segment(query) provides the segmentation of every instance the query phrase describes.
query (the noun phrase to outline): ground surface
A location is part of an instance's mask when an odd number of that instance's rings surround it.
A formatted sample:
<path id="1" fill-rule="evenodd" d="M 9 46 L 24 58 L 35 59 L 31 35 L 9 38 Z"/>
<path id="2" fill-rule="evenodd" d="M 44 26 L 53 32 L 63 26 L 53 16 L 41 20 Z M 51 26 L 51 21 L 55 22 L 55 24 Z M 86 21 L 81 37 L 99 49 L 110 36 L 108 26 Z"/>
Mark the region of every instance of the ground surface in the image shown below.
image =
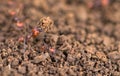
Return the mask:
<path id="1" fill-rule="evenodd" d="M 100 3 L 100 0 L 96 1 L 96 0 L 59 0 L 12 0 L 0 0 L 0 76 L 120 76 L 120 8 L 120 0 L 114 0 L 109 3 Z M 48 17 L 48 16 L 52 19 L 54 23 L 52 28 L 47 32 L 42 32 L 35 38 L 28 39 L 27 43 L 21 42 L 25 37 L 30 35 L 33 28 L 37 26 L 37 22 L 43 17 Z M 108 1 L 104 0 L 102 1 Z"/>

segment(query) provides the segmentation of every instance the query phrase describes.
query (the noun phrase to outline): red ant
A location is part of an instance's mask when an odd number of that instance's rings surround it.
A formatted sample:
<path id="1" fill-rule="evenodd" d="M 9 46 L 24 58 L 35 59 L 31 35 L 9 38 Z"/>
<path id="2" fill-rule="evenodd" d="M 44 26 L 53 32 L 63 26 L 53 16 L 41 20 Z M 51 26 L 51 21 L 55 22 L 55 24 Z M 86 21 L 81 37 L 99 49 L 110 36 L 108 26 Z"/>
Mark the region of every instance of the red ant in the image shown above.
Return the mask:
<path id="1" fill-rule="evenodd" d="M 31 33 L 24 38 L 25 37 L 20 37 L 18 41 L 20 42 L 24 42 L 24 44 L 28 44 L 27 43 L 30 38 L 36 38 L 40 33 L 44 32 L 48 32 L 49 30 L 49 28 L 51 28 L 53 24 L 53 21 L 49 18 L 51 17 L 45 17 L 41 18 L 36 27 L 31 30 Z M 54 53 L 56 51 L 52 48 L 49 48 L 45 46 L 43 49 L 47 48 L 47 50 L 48 48 L 50 52 Z M 26 49 L 25 47 L 24 49 Z"/>

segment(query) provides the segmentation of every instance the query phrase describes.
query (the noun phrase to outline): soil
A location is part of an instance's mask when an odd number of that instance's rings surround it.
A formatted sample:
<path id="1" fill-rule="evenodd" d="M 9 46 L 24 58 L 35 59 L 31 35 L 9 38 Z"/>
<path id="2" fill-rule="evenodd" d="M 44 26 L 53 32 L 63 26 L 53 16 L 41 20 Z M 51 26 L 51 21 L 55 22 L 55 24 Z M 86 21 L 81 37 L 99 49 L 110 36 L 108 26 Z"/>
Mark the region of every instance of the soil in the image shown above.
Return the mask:
<path id="1" fill-rule="evenodd" d="M 120 76 L 120 29 L 120 1 L 118 0 L 62 0 L 0 0 L 0 76 Z"/>

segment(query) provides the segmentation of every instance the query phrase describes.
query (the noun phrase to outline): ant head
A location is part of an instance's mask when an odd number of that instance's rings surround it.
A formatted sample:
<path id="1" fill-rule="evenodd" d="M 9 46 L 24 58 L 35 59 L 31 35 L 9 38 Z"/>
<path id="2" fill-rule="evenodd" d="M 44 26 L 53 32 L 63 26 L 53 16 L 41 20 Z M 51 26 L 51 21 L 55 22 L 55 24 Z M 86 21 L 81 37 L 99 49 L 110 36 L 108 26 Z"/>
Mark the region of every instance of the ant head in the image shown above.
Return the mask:
<path id="1" fill-rule="evenodd" d="M 32 30 L 32 36 L 34 37 L 38 36 L 39 32 L 40 33 L 39 29 L 35 28 L 33 29 Z"/>

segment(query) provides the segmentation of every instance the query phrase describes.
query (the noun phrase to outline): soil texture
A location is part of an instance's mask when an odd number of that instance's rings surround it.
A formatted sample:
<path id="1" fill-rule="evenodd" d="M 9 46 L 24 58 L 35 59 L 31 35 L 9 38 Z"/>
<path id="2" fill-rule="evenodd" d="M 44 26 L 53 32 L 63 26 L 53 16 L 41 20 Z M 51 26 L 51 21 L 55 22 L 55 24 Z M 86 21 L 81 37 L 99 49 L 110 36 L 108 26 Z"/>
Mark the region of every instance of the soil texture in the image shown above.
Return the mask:
<path id="1" fill-rule="evenodd" d="M 0 76 L 120 76 L 120 0 L 0 0 Z"/>

